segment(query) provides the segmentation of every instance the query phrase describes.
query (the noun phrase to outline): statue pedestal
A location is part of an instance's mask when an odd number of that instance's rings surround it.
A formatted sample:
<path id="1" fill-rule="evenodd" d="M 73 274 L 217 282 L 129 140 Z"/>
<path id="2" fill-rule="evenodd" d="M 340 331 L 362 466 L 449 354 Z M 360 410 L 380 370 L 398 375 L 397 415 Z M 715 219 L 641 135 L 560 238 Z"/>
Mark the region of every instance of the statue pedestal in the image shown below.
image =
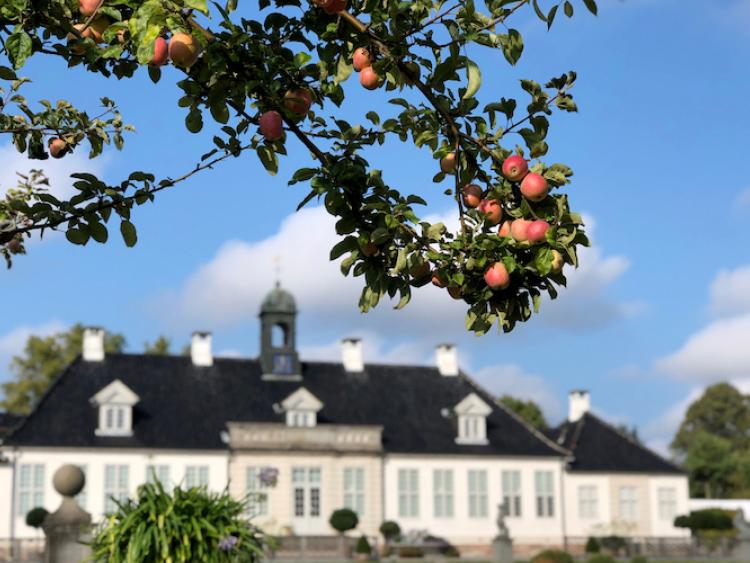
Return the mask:
<path id="1" fill-rule="evenodd" d="M 735 548 L 732 554 L 732 559 L 741 562 L 750 561 L 750 538 L 746 537 L 739 538 Z"/>
<path id="2" fill-rule="evenodd" d="M 48 515 L 42 525 L 46 538 L 44 563 L 79 563 L 86 560 L 90 554 L 90 547 L 84 543 L 89 540 L 91 528 L 91 515 L 79 507 L 74 497 L 82 490 L 85 483 L 85 478 L 80 468 L 72 465 L 65 465 L 57 470 L 53 478 L 54 487 L 63 497 L 60 507 L 54 512 Z"/>
<path id="3" fill-rule="evenodd" d="M 491 550 L 491 559 L 492 563 L 513 563 L 513 557 L 512 540 L 506 536 L 498 536 L 493 539 Z"/>

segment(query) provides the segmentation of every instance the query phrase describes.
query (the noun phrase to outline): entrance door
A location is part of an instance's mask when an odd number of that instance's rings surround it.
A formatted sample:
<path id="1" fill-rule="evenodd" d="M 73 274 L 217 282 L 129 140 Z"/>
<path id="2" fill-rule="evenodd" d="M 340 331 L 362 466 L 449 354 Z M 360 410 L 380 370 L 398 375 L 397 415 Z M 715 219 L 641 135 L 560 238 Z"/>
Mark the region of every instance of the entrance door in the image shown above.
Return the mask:
<path id="1" fill-rule="evenodd" d="M 321 497 L 321 469 L 314 467 L 293 467 L 292 472 L 293 525 L 295 533 L 302 535 L 316 535 L 325 533 L 326 529 L 324 520 L 322 516 Z"/>

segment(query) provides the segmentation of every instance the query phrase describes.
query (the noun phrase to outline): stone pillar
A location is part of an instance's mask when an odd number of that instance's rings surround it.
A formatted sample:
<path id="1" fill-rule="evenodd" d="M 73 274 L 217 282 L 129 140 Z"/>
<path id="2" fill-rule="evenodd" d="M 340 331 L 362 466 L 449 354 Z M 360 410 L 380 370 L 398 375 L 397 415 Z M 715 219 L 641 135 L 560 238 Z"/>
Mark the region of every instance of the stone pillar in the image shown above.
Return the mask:
<path id="1" fill-rule="evenodd" d="M 58 468 L 53 477 L 53 486 L 63 499 L 58 509 L 46 517 L 42 526 L 46 536 L 45 555 L 44 563 L 79 563 L 87 558 L 90 554 L 90 548 L 82 542 L 88 541 L 91 527 L 91 515 L 85 511 L 79 506 L 74 498 L 83 488 L 85 484 L 85 477 L 82 471 L 78 466 L 68 464 Z"/>
<path id="2" fill-rule="evenodd" d="M 498 504 L 498 516 L 496 521 L 498 528 L 498 535 L 492 540 L 491 559 L 492 563 L 513 563 L 512 539 L 510 538 L 509 531 L 504 521 L 505 513 L 505 508 L 504 504 Z"/>
<path id="3" fill-rule="evenodd" d="M 734 519 L 734 526 L 737 532 L 736 541 L 737 542 L 732 554 L 732 559 L 739 561 L 750 561 L 750 525 L 745 519 L 744 513 L 742 509 L 736 511 Z"/>

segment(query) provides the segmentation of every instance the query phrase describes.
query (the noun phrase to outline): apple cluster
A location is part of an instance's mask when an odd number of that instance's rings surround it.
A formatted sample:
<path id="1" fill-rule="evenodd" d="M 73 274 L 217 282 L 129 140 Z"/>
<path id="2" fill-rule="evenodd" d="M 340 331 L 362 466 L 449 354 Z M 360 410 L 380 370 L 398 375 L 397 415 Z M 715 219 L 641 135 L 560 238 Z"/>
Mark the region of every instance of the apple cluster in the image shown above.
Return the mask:
<path id="1" fill-rule="evenodd" d="M 381 80 L 379 76 L 372 66 L 372 57 L 368 49 L 361 47 L 354 51 L 352 59 L 352 65 L 355 71 L 359 72 L 359 80 L 361 85 L 368 90 L 373 90 L 378 88 L 381 84 Z"/>

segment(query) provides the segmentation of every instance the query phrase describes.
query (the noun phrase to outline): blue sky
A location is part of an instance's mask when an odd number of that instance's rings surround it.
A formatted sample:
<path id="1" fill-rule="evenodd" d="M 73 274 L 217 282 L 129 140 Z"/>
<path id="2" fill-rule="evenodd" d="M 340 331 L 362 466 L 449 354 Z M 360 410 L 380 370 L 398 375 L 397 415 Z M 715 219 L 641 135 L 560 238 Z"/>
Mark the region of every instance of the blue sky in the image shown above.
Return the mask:
<path id="1" fill-rule="evenodd" d="M 0 280 L 5 300 L 0 325 L 0 381 L 10 375 L 5 366 L 30 332 L 50 332 L 79 321 L 124 333 L 133 352 L 160 334 L 168 335 L 179 350 L 194 329 L 213 330 L 216 354 L 255 356 L 258 342 L 257 306 L 274 279 L 273 256 L 281 256 L 281 281 L 296 294 L 301 311 L 298 338 L 305 358 L 337 358 L 340 337 L 359 335 L 365 338 L 367 360 L 431 363 L 434 345 L 445 340 L 458 343 L 462 365 L 491 389 L 538 399 L 554 421 L 564 416 L 568 389 L 590 388 L 595 409 L 613 421 L 636 425 L 650 444 L 664 449 L 688 402 L 708 383 L 726 378 L 750 391 L 750 235 L 750 189 L 744 133 L 749 130 L 750 0 L 629 0 L 623 3 L 603 0 L 599 18 L 581 12 L 571 22 L 560 18 L 550 33 L 526 13 L 512 23 L 523 32 L 527 47 L 520 65 L 511 69 L 499 55 L 471 46 L 469 55 L 481 62 L 484 80 L 479 96 L 484 102 L 504 96 L 521 96 L 518 78 L 544 80 L 573 68 L 580 76 L 574 92 L 581 113 L 553 117 L 548 161 L 566 162 L 577 172 L 569 191 L 573 207 L 587 214 L 595 245 L 582 256 L 582 268 L 571 276 L 571 289 L 512 334 L 475 337 L 463 331 L 463 309 L 433 288 L 422 290 L 403 312 L 383 308 L 364 316 L 356 310 L 359 281 L 344 280 L 325 258 L 335 240 L 326 214 L 314 206 L 294 215 L 294 206 L 305 194 L 304 186 L 287 187 L 289 173 L 307 162 L 307 152 L 292 139 L 278 177 L 268 176 L 252 153 L 181 185 L 135 213 L 140 243 L 129 250 L 116 237 L 106 246 L 73 247 L 57 234 L 33 245 Z M 167 69 L 164 81 L 154 86 L 142 71 L 136 80 L 121 82 L 95 77 L 37 57 L 23 71 L 35 81 L 25 92 L 29 98 L 66 98 L 93 111 L 101 95 L 115 99 L 138 133 L 130 136 L 124 150 L 87 163 L 82 151 L 59 162 L 47 171 L 64 191 L 66 174 L 88 168 L 115 182 L 135 168 L 173 176 L 188 170 L 210 144 L 209 134 L 191 135 L 183 128 L 184 111 L 176 106 L 175 72 Z M 393 142 L 367 155 L 393 185 L 429 198 L 428 214 L 448 217 L 453 208 L 431 179 L 436 167 L 429 154 Z M 345 114 L 353 119 L 370 109 L 393 114 L 380 93 L 363 91 L 352 77 Z M 5 144 L 0 145 L 0 190 L 8 187 L 13 171 L 31 167 Z"/>

